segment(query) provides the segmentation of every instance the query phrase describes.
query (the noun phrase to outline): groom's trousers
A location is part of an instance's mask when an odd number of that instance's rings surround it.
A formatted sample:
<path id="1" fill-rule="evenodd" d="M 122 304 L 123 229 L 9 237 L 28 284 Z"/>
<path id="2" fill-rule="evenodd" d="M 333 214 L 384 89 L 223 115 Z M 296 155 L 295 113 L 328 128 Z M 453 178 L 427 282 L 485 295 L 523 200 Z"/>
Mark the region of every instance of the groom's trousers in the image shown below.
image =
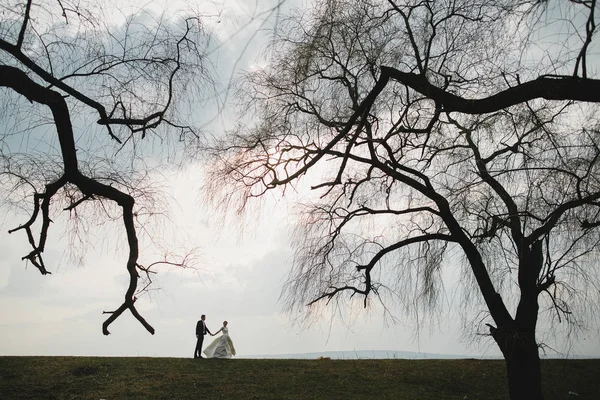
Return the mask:
<path id="1" fill-rule="evenodd" d="M 202 353 L 202 348 L 204 337 L 204 335 L 197 335 L 198 338 L 197 341 L 196 347 L 194 353 L 194 358 L 202 358 L 201 351 Z"/>

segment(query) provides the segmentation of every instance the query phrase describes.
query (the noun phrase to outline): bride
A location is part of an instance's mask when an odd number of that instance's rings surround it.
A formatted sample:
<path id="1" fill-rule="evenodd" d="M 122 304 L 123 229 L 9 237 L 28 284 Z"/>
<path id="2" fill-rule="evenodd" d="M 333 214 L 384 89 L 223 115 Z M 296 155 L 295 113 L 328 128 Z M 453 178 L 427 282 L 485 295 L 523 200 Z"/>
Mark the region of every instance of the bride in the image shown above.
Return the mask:
<path id="1" fill-rule="evenodd" d="M 231 356 L 235 356 L 236 352 L 227 327 L 228 323 L 227 321 L 223 321 L 223 326 L 220 330 L 210 335 L 214 336 L 221 332 L 224 334 L 216 339 L 203 351 L 208 358 L 231 358 Z"/>

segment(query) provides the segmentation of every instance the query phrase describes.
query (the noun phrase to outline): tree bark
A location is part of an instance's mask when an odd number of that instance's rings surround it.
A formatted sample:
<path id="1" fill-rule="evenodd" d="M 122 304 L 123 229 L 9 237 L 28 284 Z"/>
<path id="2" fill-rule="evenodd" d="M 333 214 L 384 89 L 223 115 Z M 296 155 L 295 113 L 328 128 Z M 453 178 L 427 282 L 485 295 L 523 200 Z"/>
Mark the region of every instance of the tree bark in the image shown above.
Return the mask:
<path id="1" fill-rule="evenodd" d="M 518 278 L 521 295 L 514 322 L 506 325 L 502 325 L 491 332 L 503 354 L 506 362 L 510 400 L 543 400 L 543 394 L 541 388 L 541 366 L 538 346 L 535 335 L 539 308 L 538 299 L 539 290 L 537 281 L 543 262 L 543 254 L 542 241 L 538 240 L 530 244 L 522 242 L 519 260 L 519 271 Z"/>
<path id="2" fill-rule="evenodd" d="M 541 366 L 538 347 L 535 337 L 534 331 L 528 332 L 516 328 L 497 328 L 492 335 L 503 353 L 506 363 L 510 400 L 543 400 L 543 395 L 541 385 Z"/>

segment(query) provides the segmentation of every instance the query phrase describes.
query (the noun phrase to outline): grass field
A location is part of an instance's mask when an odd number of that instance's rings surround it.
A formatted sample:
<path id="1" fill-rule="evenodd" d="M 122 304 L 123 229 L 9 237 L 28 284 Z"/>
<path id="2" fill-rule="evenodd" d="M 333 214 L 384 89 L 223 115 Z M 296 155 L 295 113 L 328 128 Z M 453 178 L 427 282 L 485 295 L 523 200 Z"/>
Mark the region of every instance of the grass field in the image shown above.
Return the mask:
<path id="1" fill-rule="evenodd" d="M 285 360 L 261 359 L 201 360 L 173 358 L 41 357 L 0 357 L 0 399 L 246 399 L 469 399 L 507 399 L 505 363 L 500 360 Z M 542 364 L 544 380 L 543 385 L 546 399 L 600 399 L 600 360 L 543 360 Z"/>

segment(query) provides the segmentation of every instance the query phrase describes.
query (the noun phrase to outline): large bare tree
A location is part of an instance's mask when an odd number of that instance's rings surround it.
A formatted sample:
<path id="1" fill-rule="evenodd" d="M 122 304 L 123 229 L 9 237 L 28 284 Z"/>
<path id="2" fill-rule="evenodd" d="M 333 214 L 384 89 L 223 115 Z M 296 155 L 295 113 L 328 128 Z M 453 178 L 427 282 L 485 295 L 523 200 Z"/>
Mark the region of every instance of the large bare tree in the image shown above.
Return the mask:
<path id="1" fill-rule="evenodd" d="M 600 80 L 596 80 L 598 48 L 595 44 L 597 1 L 503 1 L 475 2 L 463 0 L 376 1 L 332 0 L 318 3 L 313 9 L 295 12 L 281 22 L 272 42 L 270 63 L 266 68 L 247 73 L 240 92 L 256 122 L 233 132 L 214 146 L 213 187 L 222 203 L 243 210 L 251 197 L 259 197 L 269 190 L 297 185 L 304 176 L 319 196 L 313 203 L 305 205 L 296 231 L 295 264 L 282 294 L 292 312 L 318 308 L 322 301 L 340 304 L 357 297 L 400 301 L 403 308 L 436 309 L 444 270 L 463 272 L 466 294 L 488 311 L 481 323 L 505 356 L 510 399 L 542 399 L 539 345 L 536 335 L 539 316 L 575 324 L 585 323 L 585 310 L 598 310 L 600 275 L 597 264 L 600 218 L 600 133 L 599 126 Z"/>
<path id="2" fill-rule="evenodd" d="M 122 303 L 109 314 L 102 326 L 103 333 L 107 335 L 110 324 L 127 309 L 152 334 L 155 330 L 136 310 L 136 295 L 145 289 L 155 266 L 160 262 L 186 266 L 187 259 L 166 258 L 152 263 L 141 263 L 137 231 L 152 212 L 151 168 L 160 165 L 161 158 L 172 154 L 166 150 L 199 143 L 200 131 L 182 120 L 196 96 L 201 96 L 210 82 L 210 63 L 206 60 L 211 37 L 206 31 L 199 15 L 174 13 L 159 15 L 140 9 L 134 14 L 93 1 L 47 0 L 7 0 L 0 5 L 0 84 L 2 99 L 2 160 L 1 181 L 7 201 L 16 203 L 30 215 L 9 233 L 23 233 L 32 250 L 22 258 L 46 275 L 53 269 L 44 262 L 44 253 L 53 220 L 65 214 L 76 221 L 88 214 L 95 224 L 116 219 L 125 233 L 128 255 L 125 266 L 130 279 Z"/>

